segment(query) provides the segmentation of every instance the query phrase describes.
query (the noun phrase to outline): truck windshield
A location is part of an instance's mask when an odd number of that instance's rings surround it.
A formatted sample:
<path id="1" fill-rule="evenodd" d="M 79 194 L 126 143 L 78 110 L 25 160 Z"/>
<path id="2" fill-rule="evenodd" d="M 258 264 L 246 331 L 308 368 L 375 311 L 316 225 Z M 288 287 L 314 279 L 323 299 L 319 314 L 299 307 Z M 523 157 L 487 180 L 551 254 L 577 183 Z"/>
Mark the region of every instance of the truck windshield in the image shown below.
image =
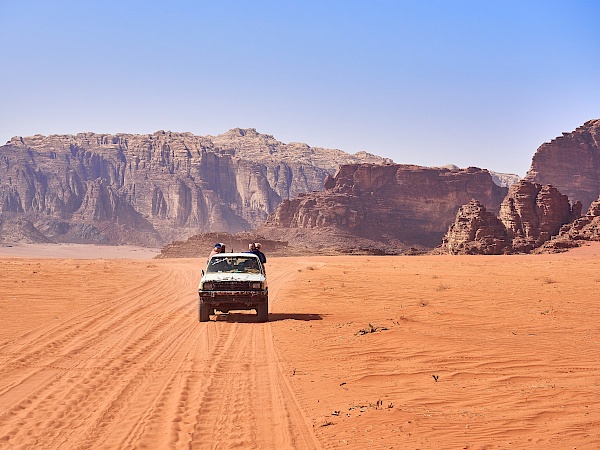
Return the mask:
<path id="1" fill-rule="evenodd" d="M 261 272 L 258 260 L 256 257 L 250 257 L 238 256 L 234 257 L 228 256 L 216 256 L 211 258 L 207 267 L 207 273 L 214 273 L 218 272 L 229 273 L 259 273 Z"/>

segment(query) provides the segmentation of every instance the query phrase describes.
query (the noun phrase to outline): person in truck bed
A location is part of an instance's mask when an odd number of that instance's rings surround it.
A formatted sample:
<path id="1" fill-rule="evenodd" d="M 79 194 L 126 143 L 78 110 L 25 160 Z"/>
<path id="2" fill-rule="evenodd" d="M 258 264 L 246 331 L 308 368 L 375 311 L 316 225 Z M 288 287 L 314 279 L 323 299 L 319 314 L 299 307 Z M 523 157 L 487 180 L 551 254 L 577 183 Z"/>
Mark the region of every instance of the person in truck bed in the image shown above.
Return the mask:
<path id="1" fill-rule="evenodd" d="M 221 243 L 215 243 L 213 249 L 211 252 L 208 257 L 207 262 L 207 264 L 211 257 L 217 254 L 226 252 L 225 251 L 225 245 Z"/>
<path id="2" fill-rule="evenodd" d="M 261 244 L 259 243 L 254 243 L 254 247 L 255 249 L 252 253 L 256 254 L 259 258 L 260 261 L 263 265 L 266 264 L 266 257 L 264 253 L 260 250 L 261 248 Z"/>

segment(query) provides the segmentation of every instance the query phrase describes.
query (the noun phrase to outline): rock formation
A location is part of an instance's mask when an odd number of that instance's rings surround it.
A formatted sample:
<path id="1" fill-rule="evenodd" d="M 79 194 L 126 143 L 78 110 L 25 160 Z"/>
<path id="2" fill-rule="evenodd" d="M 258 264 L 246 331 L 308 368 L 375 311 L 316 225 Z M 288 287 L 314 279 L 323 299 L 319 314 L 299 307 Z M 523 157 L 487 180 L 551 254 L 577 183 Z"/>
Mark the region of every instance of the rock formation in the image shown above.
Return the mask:
<path id="1" fill-rule="evenodd" d="M 476 200 L 460 208 L 455 221 L 444 238 L 441 252 L 455 254 L 492 254 L 530 252 L 558 234 L 562 226 L 571 222 L 581 215 L 581 202 L 571 206 L 566 195 L 561 194 L 556 188 L 522 180 L 510 188 L 507 195 L 501 204 L 499 218 L 488 212 Z"/>
<path id="2" fill-rule="evenodd" d="M 294 254 L 294 250 L 289 248 L 287 242 L 275 241 L 251 232 L 242 232 L 233 234 L 212 232 L 213 233 L 203 233 L 189 237 L 186 241 L 174 241 L 162 248 L 160 254 L 155 257 L 159 259 L 170 258 L 206 258 L 213 248 L 215 243 L 221 243 L 225 244 L 227 252 L 234 252 L 247 251 L 249 242 L 261 242 L 261 250 L 270 256 L 288 256 Z"/>
<path id="3" fill-rule="evenodd" d="M 573 131 L 540 146 L 533 157 L 531 167 L 526 177 L 527 180 L 541 184 L 547 184 L 552 185 L 568 196 L 571 202 L 581 201 L 584 211 L 600 194 L 600 119 L 588 121 L 582 126 Z"/>
<path id="4" fill-rule="evenodd" d="M 600 196 L 596 201 L 592 202 L 585 216 L 582 217 L 562 227 L 558 235 L 546 243 L 536 251 L 542 253 L 559 251 L 570 248 L 579 246 L 586 241 L 600 241 Z"/>
<path id="5" fill-rule="evenodd" d="M 493 213 L 489 211 L 478 201 L 473 199 L 470 203 L 462 206 L 457 213 L 455 221 L 450 227 L 442 242 L 441 253 L 460 254 L 499 254 L 510 251 L 511 241 L 505 226 Z"/>
<path id="6" fill-rule="evenodd" d="M 332 175 L 340 164 L 362 162 L 384 163 L 388 160 L 362 152 L 350 155 L 338 150 L 314 148 L 298 143 L 284 144 L 253 129 L 234 129 L 222 135 L 203 137 L 187 133 L 157 132 L 151 135 L 81 133 L 76 135 L 16 137 L 0 148 L 0 218 L 11 225 L 11 235 L 18 236 L 13 227 L 28 224 L 40 232 L 22 230 L 33 239 L 43 239 L 55 242 L 89 242 L 111 244 L 125 243 L 154 246 L 205 231 L 239 232 L 261 224 L 282 200 L 292 198 L 302 193 L 321 189 L 327 176 Z M 0 234 L 0 241 L 9 236 Z"/>
<path id="7" fill-rule="evenodd" d="M 459 169 L 455 170 L 396 164 L 377 165 L 369 164 L 342 165 L 333 180 L 328 179 L 326 191 L 304 194 L 294 199 L 284 200 L 269 218 L 261 232 L 293 243 L 299 240 L 318 242 L 320 247 L 336 236 L 345 235 L 348 241 L 363 239 L 366 245 L 374 242 L 400 250 L 405 250 L 412 246 L 419 248 L 432 248 L 440 244 L 445 232 L 453 221 L 460 206 L 473 198 L 488 206 L 493 212 L 498 212 L 500 203 L 508 190 L 494 184 L 488 171 L 477 168 Z"/>
<path id="8" fill-rule="evenodd" d="M 519 252 L 529 252 L 541 245 L 559 232 L 562 225 L 569 223 L 579 217 L 581 213 L 581 203 L 577 202 L 571 207 L 567 196 L 562 194 L 553 186 L 545 186 L 523 180 L 511 187 L 507 196 L 501 204 L 500 213 L 500 219 L 504 224 L 512 241 L 513 250 Z"/>

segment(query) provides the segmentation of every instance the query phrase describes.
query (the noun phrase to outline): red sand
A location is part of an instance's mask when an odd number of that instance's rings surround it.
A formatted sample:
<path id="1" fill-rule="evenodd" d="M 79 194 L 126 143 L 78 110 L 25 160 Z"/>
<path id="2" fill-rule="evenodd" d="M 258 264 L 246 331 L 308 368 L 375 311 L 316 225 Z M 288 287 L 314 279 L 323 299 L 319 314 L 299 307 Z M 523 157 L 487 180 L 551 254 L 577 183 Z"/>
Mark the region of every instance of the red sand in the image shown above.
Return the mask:
<path id="1" fill-rule="evenodd" d="M 217 316 L 210 323 L 197 322 L 196 288 L 202 266 L 201 260 L 146 260 L 44 259 L 0 257 L 0 448 L 25 449 L 103 448 L 107 449 L 296 448 L 432 448 L 594 449 L 600 447 L 600 288 L 600 245 L 596 244 L 555 255 L 477 257 L 442 256 L 269 258 L 268 269 L 271 305 L 270 323 L 253 323 L 254 314 L 238 313 Z"/>

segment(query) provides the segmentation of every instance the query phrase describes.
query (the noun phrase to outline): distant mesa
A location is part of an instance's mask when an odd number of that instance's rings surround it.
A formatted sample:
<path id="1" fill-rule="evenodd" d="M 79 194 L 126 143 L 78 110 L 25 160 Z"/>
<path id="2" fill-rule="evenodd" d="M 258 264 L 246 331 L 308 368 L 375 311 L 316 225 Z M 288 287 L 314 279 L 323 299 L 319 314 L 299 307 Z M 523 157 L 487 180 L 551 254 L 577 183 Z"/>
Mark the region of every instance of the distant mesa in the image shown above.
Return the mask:
<path id="1" fill-rule="evenodd" d="M 522 178 L 518 175 L 514 174 L 502 173 L 493 171 L 488 169 L 488 171 L 492 177 L 492 179 L 497 185 L 508 188 L 514 184 L 518 183 Z M 446 168 L 452 170 L 460 169 L 459 167 L 453 164 L 449 164 L 442 166 L 438 166 L 441 168 Z"/>

